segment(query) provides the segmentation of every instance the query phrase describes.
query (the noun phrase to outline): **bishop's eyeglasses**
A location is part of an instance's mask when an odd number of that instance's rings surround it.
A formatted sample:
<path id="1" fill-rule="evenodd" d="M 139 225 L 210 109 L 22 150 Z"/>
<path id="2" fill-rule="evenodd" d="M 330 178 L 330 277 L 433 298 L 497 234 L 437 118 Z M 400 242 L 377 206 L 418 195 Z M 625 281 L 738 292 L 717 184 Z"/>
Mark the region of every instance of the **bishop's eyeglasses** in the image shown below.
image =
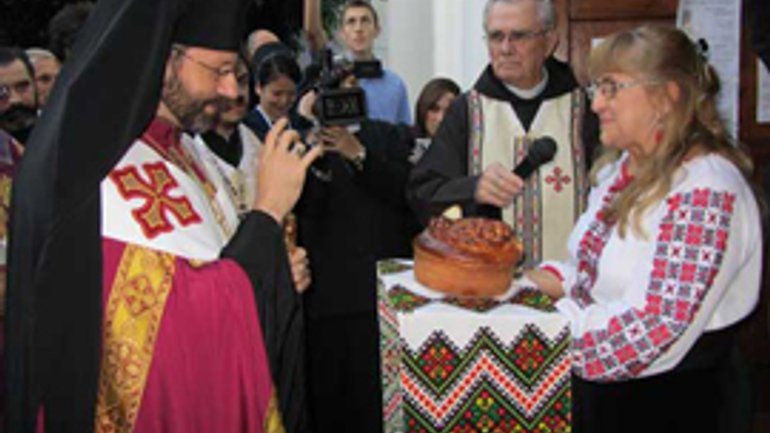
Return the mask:
<path id="1" fill-rule="evenodd" d="M 211 72 L 216 76 L 217 80 L 221 80 L 230 75 L 233 75 L 237 81 L 238 77 L 235 65 L 225 65 L 218 67 L 213 66 L 189 55 L 183 47 L 174 46 L 173 50 L 183 57 L 189 60 L 195 64 Z"/>

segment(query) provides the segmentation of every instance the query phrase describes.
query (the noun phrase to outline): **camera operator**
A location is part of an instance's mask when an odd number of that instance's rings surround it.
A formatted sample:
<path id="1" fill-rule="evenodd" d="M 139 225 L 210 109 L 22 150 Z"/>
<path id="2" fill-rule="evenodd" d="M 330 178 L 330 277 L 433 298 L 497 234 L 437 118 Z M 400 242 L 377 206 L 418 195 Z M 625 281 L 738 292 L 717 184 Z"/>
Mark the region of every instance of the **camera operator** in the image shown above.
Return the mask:
<path id="1" fill-rule="evenodd" d="M 307 345 L 311 417 L 316 432 L 378 432 L 382 430 L 381 391 L 379 368 L 379 340 L 376 307 L 376 261 L 390 257 L 411 257 L 411 241 L 416 223 L 405 201 L 405 187 L 411 166 L 408 160 L 413 141 L 409 128 L 365 118 L 365 99 L 360 99 L 356 88 L 340 96 L 339 89 L 323 89 L 319 92 L 311 91 L 300 102 L 299 113 L 321 123 L 307 139 L 325 147 L 325 163 L 329 176 L 326 180 L 310 175 L 297 211 L 300 242 L 308 251 L 313 279 L 312 285 L 304 295 L 307 318 Z M 334 106 L 348 108 L 335 111 Z"/>

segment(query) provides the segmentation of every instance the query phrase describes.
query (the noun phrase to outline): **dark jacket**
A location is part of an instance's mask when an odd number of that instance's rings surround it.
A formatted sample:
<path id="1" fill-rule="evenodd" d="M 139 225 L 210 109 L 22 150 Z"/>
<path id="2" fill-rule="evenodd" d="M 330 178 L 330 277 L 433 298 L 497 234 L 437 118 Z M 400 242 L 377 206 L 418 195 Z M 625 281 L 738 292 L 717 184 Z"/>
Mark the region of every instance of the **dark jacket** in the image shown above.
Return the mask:
<path id="1" fill-rule="evenodd" d="M 313 282 L 305 297 L 307 313 L 312 317 L 372 311 L 376 309 L 376 260 L 392 257 L 411 257 L 411 240 L 416 230 L 416 223 L 406 203 L 405 188 L 411 166 L 408 161 L 413 141 L 408 128 L 377 121 L 365 121 L 355 135 L 366 149 L 366 158 L 361 171 L 338 154 L 327 154 L 325 162 L 331 174 L 331 182 L 322 182 L 310 174 L 308 184 L 298 207 L 299 241 L 308 251 Z"/>
<path id="2" fill-rule="evenodd" d="M 251 110 L 244 118 L 242 122 L 251 129 L 261 142 L 264 142 L 271 126 L 259 110 L 255 106 L 255 109 Z M 292 128 L 300 130 L 308 129 L 313 126 L 311 123 L 301 116 L 296 113 L 293 109 L 289 114 L 289 121 Z"/>
<path id="3" fill-rule="evenodd" d="M 468 176 L 468 145 L 470 137 L 470 121 L 468 111 L 468 93 L 456 98 L 448 109 L 428 150 L 417 164 L 412 172 L 407 189 L 407 196 L 413 209 L 423 224 L 453 204 L 461 204 L 465 215 L 476 215 L 481 213 L 474 199 L 474 195 L 479 176 Z M 549 79 L 545 89 L 538 97 L 530 100 L 517 97 L 492 73 L 491 65 L 487 67 L 474 85 L 474 90 L 487 97 L 509 102 L 525 129 L 529 129 L 543 101 L 561 96 L 576 90 L 578 84 L 569 66 L 554 59 L 548 59 L 546 63 Z M 583 141 L 590 164 L 591 157 L 598 142 L 598 121 L 591 111 L 586 109 L 586 116 L 583 120 Z"/>

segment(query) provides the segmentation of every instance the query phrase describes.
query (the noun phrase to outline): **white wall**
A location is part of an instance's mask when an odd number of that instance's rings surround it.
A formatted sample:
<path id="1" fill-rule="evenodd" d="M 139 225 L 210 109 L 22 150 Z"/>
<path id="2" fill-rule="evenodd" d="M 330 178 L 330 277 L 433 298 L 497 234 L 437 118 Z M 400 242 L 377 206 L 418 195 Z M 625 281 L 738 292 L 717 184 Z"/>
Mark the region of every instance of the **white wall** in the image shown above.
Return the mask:
<path id="1" fill-rule="evenodd" d="M 388 68 L 398 73 L 406 81 L 412 105 L 426 81 L 437 76 L 446 76 L 458 82 L 464 90 L 473 84 L 487 62 L 487 51 L 483 40 L 482 17 L 485 0 L 374 0 L 373 3 L 381 16 L 382 32 L 375 45 L 375 52 Z"/>

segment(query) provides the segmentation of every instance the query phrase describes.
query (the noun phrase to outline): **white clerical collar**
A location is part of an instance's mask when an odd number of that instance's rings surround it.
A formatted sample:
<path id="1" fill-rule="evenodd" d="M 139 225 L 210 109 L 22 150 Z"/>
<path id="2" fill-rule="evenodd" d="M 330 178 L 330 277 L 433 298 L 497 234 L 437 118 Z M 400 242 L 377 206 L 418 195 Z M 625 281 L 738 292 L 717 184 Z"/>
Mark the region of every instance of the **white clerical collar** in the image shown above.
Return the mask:
<path id="1" fill-rule="evenodd" d="M 263 118 L 266 122 L 268 126 L 268 128 L 272 128 L 273 124 L 273 122 L 270 118 L 265 112 L 262 108 L 261 105 L 258 104 L 256 108 L 258 112 Z"/>
<path id="2" fill-rule="evenodd" d="M 530 89 L 522 89 L 512 85 L 504 83 L 507 89 L 519 98 L 528 100 L 533 99 L 539 96 L 544 90 L 547 84 L 549 78 L 547 69 L 543 67 L 543 78 L 537 85 Z"/>
<path id="3" fill-rule="evenodd" d="M 266 113 L 262 108 L 261 105 L 258 104 L 256 107 L 257 112 L 261 115 L 267 124 L 268 125 L 268 129 L 272 128 L 274 124 L 274 122 Z M 290 118 L 289 118 L 289 122 L 288 127 L 291 128 L 293 127 Z M 288 114 L 286 117 L 288 118 Z"/>

